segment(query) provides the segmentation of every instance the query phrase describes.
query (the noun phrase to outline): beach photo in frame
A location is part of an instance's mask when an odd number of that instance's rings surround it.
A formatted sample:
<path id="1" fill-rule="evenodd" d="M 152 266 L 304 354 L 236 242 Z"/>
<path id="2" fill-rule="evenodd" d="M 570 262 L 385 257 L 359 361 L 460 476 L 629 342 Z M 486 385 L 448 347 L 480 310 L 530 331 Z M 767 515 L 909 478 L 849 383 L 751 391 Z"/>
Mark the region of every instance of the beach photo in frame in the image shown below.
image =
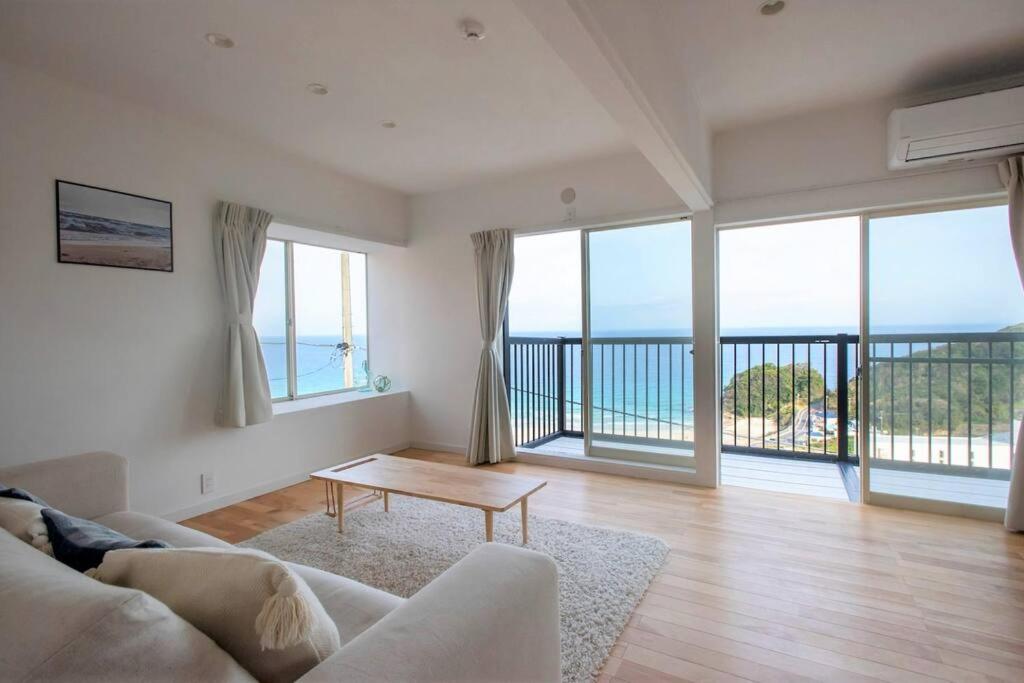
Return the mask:
<path id="1" fill-rule="evenodd" d="M 58 262 L 173 272 L 172 204 L 167 201 L 57 179 L 55 183 Z"/>

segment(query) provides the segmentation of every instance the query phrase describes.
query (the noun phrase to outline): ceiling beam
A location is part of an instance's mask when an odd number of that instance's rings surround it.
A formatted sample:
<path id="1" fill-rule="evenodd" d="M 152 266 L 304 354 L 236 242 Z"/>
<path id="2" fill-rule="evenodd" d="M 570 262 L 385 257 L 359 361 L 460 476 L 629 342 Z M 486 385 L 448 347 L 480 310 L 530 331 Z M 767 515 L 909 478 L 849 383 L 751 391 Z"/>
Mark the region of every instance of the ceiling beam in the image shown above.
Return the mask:
<path id="1" fill-rule="evenodd" d="M 650 77 L 645 84 L 633 74 L 642 65 L 635 53 L 617 46 L 605 26 L 584 0 L 515 0 L 517 6 L 594 97 L 620 125 L 628 137 L 691 210 L 696 211 L 712 208 L 713 203 L 710 187 L 710 134 L 700 114 L 695 97 L 672 99 L 674 109 L 685 107 L 688 111 L 670 111 L 662 97 L 660 106 L 654 106 L 643 90 L 656 87 Z M 678 79 L 670 83 L 659 83 L 657 87 L 686 88 L 686 84 Z M 661 64 L 659 71 L 663 71 L 669 64 Z"/>

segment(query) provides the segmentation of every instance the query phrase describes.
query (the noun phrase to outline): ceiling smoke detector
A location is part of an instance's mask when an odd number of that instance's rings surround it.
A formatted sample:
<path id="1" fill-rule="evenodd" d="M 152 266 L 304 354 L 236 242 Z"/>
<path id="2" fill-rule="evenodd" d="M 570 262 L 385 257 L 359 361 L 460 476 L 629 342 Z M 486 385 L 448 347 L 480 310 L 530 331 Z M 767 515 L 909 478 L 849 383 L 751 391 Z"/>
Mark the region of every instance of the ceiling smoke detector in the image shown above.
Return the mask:
<path id="1" fill-rule="evenodd" d="M 235 46 L 235 42 L 229 37 L 223 34 L 217 33 L 208 33 L 204 36 L 207 42 L 216 47 L 223 48 L 231 48 Z"/>
<path id="2" fill-rule="evenodd" d="M 785 8 L 785 0 L 766 0 L 760 4 L 759 11 L 762 15 L 771 16 L 778 14 Z"/>
<path id="3" fill-rule="evenodd" d="M 466 19 L 460 23 L 460 29 L 463 39 L 469 41 L 479 41 L 485 39 L 485 28 L 480 22 L 470 19 Z"/>

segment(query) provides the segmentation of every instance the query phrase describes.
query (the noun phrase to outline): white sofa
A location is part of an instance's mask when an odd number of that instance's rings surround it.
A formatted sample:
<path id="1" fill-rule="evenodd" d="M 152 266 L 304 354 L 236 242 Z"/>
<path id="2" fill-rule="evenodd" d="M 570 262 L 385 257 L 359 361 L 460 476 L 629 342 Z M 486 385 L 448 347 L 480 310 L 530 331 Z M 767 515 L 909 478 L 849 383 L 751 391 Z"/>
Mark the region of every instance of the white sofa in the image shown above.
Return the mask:
<path id="1" fill-rule="evenodd" d="M 291 566 L 308 583 L 338 627 L 343 648 L 301 677 L 302 682 L 339 681 L 557 681 L 560 676 L 560 659 L 557 568 L 549 557 L 522 548 L 492 543 L 481 545 L 409 599 L 403 599 L 345 578 L 302 565 Z M 149 595 L 99 583 L 67 567 L 0 529 L 0 680 L 92 681 L 252 680 L 251 676 L 210 640 Z M 30 491 L 68 514 L 89 518 L 137 539 L 157 538 L 179 547 L 228 545 L 214 537 L 156 517 L 128 510 L 128 460 L 112 453 L 91 453 L 0 469 L 0 482 Z"/>

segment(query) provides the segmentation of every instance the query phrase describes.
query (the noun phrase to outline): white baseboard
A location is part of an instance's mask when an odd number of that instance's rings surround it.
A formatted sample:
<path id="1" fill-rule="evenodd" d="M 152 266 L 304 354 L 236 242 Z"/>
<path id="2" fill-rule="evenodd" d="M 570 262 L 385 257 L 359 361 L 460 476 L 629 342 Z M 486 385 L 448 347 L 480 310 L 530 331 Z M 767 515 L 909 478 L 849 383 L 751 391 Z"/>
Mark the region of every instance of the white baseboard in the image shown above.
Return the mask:
<path id="1" fill-rule="evenodd" d="M 169 521 L 178 522 L 258 496 L 266 494 L 304 481 L 309 478 L 310 470 L 299 472 L 272 480 L 258 485 L 213 498 L 191 506 L 160 515 Z M 353 459 L 377 453 L 394 453 L 411 447 L 408 441 L 393 446 L 374 450 L 353 457 Z"/>

